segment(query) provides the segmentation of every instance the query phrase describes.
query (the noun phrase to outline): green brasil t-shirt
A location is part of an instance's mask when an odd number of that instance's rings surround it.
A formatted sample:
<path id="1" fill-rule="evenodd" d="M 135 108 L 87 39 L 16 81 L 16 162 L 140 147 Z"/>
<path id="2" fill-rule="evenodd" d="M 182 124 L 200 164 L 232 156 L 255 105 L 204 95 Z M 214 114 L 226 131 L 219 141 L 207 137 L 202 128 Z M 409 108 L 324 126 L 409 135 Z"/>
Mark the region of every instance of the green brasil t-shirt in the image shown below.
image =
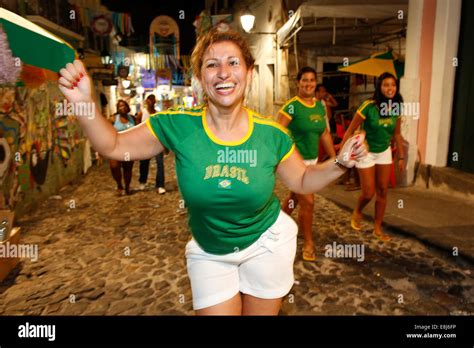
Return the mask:
<path id="1" fill-rule="evenodd" d="M 204 106 L 195 108 L 161 112 L 150 116 L 147 122 L 147 126 L 163 145 L 173 151 L 176 156 L 176 170 L 179 188 L 188 209 L 190 230 L 197 243 L 208 253 L 222 255 L 242 250 L 254 243 L 276 220 L 280 211 L 279 201 L 273 192 L 275 184 L 275 172 L 278 164 L 290 156 L 294 149 L 294 145 L 288 132 L 276 122 L 258 115 L 253 111 L 246 109 L 249 123 L 248 134 L 242 139 L 235 142 L 227 142 L 216 138 L 207 126 Z"/>
<path id="2" fill-rule="evenodd" d="M 381 116 L 379 109 L 374 100 L 370 99 L 362 103 L 357 112 L 364 120 L 362 127 L 366 133 L 366 139 L 369 146 L 369 152 L 380 153 L 386 150 L 390 145 L 396 125 L 398 117 L 397 115 L 393 115 Z"/>
<path id="3" fill-rule="evenodd" d="M 320 137 L 327 127 L 326 116 L 326 108 L 320 100 L 315 100 L 312 106 L 303 102 L 300 98 L 296 96 L 288 101 L 280 110 L 282 114 L 290 119 L 288 127 L 296 144 L 297 149 L 305 160 L 316 159 L 319 153 L 319 141 Z"/>

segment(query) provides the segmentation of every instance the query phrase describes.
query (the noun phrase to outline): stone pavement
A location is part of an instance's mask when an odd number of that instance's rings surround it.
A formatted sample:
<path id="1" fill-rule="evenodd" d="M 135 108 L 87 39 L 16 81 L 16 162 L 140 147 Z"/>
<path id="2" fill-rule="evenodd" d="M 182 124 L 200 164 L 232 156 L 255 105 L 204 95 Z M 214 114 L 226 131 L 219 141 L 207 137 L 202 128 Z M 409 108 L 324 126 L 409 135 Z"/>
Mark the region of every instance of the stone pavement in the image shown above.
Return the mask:
<path id="1" fill-rule="evenodd" d="M 50 198 L 38 209 L 16 222 L 22 229 L 22 244 L 39 244 L 39 259 L 35 262 L 26 258 L 0 286 L 0 315 L 193 315 L 191 293 L 185 265 L 184 248 L 189 236 L 186 213 L 183 209 L 174 174 L 173 158 L 170 154 L 165 161 L 168 193 L 159 196 L 152 188 L 121 197 L 115 196 L 115 187 L 107 166 L 92 169 L 78 185 L 65 187 L 58 195 Z M 295 264 L 295 285 L 283 302 L 281 315 L 472 315 L 474 311 L 474 266 L 465 260 L 429 247 L 410 237 L 392 232 L 393 241 L 383 244 L 371 236 L 369 222 L 366 231 L 359 233 L 352 231 L 348 224 L 350 213 L 318 194 L 314 214 L 315 243 L 318 247 L 318 260 L 313 263 L 303 262 L 300 253 L 303 238 L 298 239 L 298 252 Z M 334 242 L 338 246 L 363 246 L 364 254 L 324 254 Z M 282 200 L 288 191 L 279 183 L 275 190 Z M 138 167 L 138 162 L 134 167 L 134 182 L 137 186 Z M 154 160 L 149 177 L 154 178 Z"/>
<path id="2" fill-rule="evenodd" d="M 474 201 L 453 196 L 446 193 L 434 192 L 418 186 L 389 189 L 387 204 L 384 220 L 385 225 L 398 232 L 415 238 L 425 243 L 442 249 L 451 254 L 456 251 L 462 256 L 474 263 Z M 360 190 L 356 191 L 345 191 L 343 185 L 333 184 L 322 190 L 319 194 L 346 209 L 352 212 L 360 194 Z M 375 198 L 363 211 L 366 218 L 373 222 Z"/>

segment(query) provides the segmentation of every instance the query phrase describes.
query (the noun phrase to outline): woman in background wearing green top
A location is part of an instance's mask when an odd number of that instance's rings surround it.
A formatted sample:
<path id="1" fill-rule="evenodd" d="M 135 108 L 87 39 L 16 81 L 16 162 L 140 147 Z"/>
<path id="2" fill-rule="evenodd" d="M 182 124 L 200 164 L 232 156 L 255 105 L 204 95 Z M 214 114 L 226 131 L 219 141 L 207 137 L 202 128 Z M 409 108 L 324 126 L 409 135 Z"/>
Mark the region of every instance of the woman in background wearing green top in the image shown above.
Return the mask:
<path id="1" fill-rule="evenodd" d="M 327 115 L 327 109 L 323 101 L 315 98 L 316 80 L 316 71 L 310 67 L 304 67 L 297 73 L 297 96 L 289 100 L 279 111 L 278 122 L 289 129 L 295 142 L 296 146 L 306 165 L 314 165 L 317 163 L 319 151 L 319 140 L 321 138 L 324 149 L 332 160 L 336 157 L 333 141 L 329 131 Z M 304 242 L 302 256 L 303 260 L 308 261 L 316 261 L 316 254 L 314 246 L 312 228 L 314 201 L 314 194 L 299 194 L 291 191 L 289 196 L 286 200 L 282 207 L 283 211 L 290 215 L 298 203 L 300 203 L 299 217 L 299 226 L 303 230 Z"/>
<path id="2" fill-rule="evenodd" d="M 306 194 L 320 190 L 345 172 L 345 167 L 351 167 L 368 154 L 361 135 L 349 139 L 344 149 L 352 158 L 327 161 L 317 166 L 305 166 L 286 129 L 270 119 L 262 117 L 243 106 L 245 92 L 251 81 L 254 62 L 247 43 L 240 35 L 232 31 L 222 32 L 213 30 L 200 37 L 192 54 L 193 71 L 207 96 L 206 105 L 190 109 L 170 110 L 151 115 L 146 122 L 123 132 L 117 132 L 101 115 L 97 107 L 95 116 L 79 114 L 78 119 L 93 147 L 107 158 L 138 160 L 150 158 L 168 148 L 176 154 L 176 172 L 180 191 L 186 203 L 192 239 L 186 245 L 187 268 L 191 283 L 194 309 L 198 315 L 278 315 L 282 299 L 294 285 L 293 266 L 296 249 L 297 227 L 291 218 L 281 211 L 278 199 L 273 192 L 276 174 L 294 192 Z M 93 103 L 90 78 L 79 60 L 60 70 L 59 87 L 70 103 Z"/>
<path id="3" fill-rule="evenodd" d="M 392 157 L 390 145 L 393 136 L 395 138 L 399 160 L 398 165 L 401 173 L 405 169 L 403 140 L 401 134 L 401 120 L 400 115 L 402 108 L 403 99 L 399 92 L 399 82 L 391 73 L 384 73 L 378 78 L 373 98 L 365 101 L 359 108 L 345 134 L 342 144 L 351 136 L 360 125 L 365 131 L 370 154 L 363 160 L 356 164 L 360 178 L 362 191 L 352 215 L 351 225 L 354 230 L 361 230 L 362 210 L 376 194 L 375 211 L 375 219 L 373 235 L 385 242 L 392 240 L 381 228 L 386 205 L 388 186 L 392 162 Z"/>

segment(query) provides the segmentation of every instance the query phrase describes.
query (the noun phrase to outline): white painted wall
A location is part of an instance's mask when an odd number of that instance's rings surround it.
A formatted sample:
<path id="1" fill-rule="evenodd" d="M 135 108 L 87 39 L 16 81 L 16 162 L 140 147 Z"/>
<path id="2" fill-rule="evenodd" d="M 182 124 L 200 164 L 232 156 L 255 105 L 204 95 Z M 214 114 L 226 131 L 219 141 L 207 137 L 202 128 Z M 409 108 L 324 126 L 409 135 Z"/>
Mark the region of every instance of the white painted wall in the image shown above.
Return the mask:
<path id="1" fill-rule="evenodd" d="M 437 0 L 433 53 L 433 58 L 432 69 L 433 73 L 431 82 L 429 115 L 428 122 L 427 145 L 425 157 L 426 163 L 436 166 L 446 166 L 449 147 L 449 140 L 451 125 L 455 78 L 455 68 L 453 65 L 453 59 L 457 54 L 461 15 L 461 0 Z"/>
<path id="2" fill-rule="evenodd" d="M 422 23 L 424 0 L 411 0 L 409 3 L 409 12 L 407 28 L 406 50 L 405 63 L 405 72 L 400 82 L 400 90 L 405 102 L 419 103 L 420 99 L 420 80 L 419 75 Z M 415 163 L 417 159 L 417 155 L 418 149 L 417 144 L 418 118 L 413 115 L 407 115 L 402 120 L 402 135 L 408 145 L 406 162 L 407 164 L 405 177 L 401 180 L 403 185 L 409 184 L 413 182 L 415 171 Z"/>
<path id="3" fill-rule="evenodd" d="M 247 106 L 264 115 L 275 115 L 283 102 L 288 98 L 288 87 L 286 54 L 277 48 L 276 41 L 276 35 L 272 34 L 261 34 L 264 33 L 276 33 L 276 31 L 284 22 L 282 10 L 282 4 L 280 0 L 267 0 L 263 1 L 238 1 L 238 9 L 234 12 L 235 16 L 233 25 L 236 30 L 240 31 L 249 43 L 253 54 L 258 71 L 254 73 L 252 87 L 247 95 Z M 256 17 L 254 28 L 251 33 L 245 33 L 241 27 L 240 20 L 240 16 L 247 5 Z"/>

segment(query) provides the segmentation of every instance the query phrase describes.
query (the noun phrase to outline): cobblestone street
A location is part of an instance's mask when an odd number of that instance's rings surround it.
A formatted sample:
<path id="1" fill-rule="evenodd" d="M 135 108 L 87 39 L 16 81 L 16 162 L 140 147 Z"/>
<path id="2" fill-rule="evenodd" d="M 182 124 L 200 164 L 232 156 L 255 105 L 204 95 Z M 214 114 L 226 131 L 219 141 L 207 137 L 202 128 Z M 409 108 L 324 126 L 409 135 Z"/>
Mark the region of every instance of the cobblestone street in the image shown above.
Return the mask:
<path id="1" fill-rule="evenodd" d="M 15 222 L 22 230 L 21 244 L 39 244 L 39 259 L 35 262 L 25 258 L 15 270 L 0 286 L 0 315 L 192 315 L 191 291 L 185 264 L 184 247 L 190 237 L 187 225 L 187 217 L 181 203 L 174 173 L 173 157 L 169 155 L 165 158 L 167 194 L 159 196 L 151 186 L 146 191 L 135 191 L 129 196 L 117 197 L 114 184 L 107 165 L 92 168 L 79 184 L 65 187 L 59 194 L 48 199 L 35 211 Z M 314 219 L 315 241 L 318 248 L 317 261 L 313 263 L 303 262 L 301 256 L 302 236 L 298 240 L 298 252 L 295 264 L 296 283 L 282 306 L 282 315 L 472 315 L 474 311 L 474 267 L 458 257 L 428 247 L 413 239 L 394 234 L 391 242 L 384 244 L 373 238 L 370 232 L 371 223 L 366 222 L 363 233 L 352 232 L 349 223 L 350 213 L 320 196 L 316 196 Z M 364 259 L 325 257 L 325 246 L 336 244 L 364 245 Z M 134 164 L 133 188 L 138 185 L 138 161 Z M 277 193 L 282 200 L 288 190 L 278 184 Z M 156 169 L 152 160 L 149 184 Z"/>

